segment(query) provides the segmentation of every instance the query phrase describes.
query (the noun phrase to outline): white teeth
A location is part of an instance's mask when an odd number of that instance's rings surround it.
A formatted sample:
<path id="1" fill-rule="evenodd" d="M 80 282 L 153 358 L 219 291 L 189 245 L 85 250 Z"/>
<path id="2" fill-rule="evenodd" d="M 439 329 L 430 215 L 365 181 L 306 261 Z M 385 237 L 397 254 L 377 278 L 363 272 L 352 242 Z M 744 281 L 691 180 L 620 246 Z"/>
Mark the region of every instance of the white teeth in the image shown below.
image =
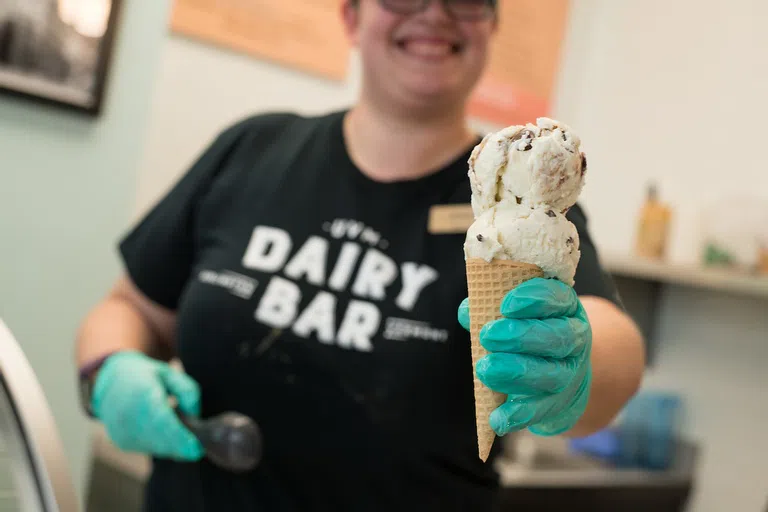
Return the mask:
<path id="1" fill-rule="evenodd" d="M 440 57 L 453 54 L 455 45 L 445 42 L 421 41 L 408 41 L 403 46 L 408 53 L 418 56 L 427 57 Z"/>

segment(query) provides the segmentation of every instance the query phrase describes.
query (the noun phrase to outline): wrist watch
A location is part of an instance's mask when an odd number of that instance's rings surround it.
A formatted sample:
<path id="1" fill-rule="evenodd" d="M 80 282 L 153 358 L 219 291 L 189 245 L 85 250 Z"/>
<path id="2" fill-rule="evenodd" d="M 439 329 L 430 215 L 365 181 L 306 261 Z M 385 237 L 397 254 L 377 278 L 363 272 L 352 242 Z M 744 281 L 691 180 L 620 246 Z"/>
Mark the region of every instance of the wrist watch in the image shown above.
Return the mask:
<path id="1" fill-rule="evenodd" d="M 95 376 L 103 364 L 114 352 L 110 352 L 87 364 L 79 370 L 79 393 L 81 405 L 87 415 L 91 418 L 96 419 L 95 413 L 92 408 L 92 401 L 93 389 L 95 382 Z"/>

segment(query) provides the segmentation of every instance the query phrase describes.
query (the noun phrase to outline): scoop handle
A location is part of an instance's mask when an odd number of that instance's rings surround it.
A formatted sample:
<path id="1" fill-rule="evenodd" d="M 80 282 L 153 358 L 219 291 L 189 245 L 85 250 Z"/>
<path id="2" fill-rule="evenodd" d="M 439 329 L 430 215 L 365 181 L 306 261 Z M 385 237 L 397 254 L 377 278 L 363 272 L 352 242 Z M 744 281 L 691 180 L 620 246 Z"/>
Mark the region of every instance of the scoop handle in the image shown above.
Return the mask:
<path id="1" fill-rule="evenodd" d="M 206 419 L 187 416 L 177 411 L 178 416 L 182 422 L 198 439 L 205 450 L 206 455 L 215 465 L 234 472 L 243 472 L 252 470 L 258 466 L 262 456 L 262 436 L 259 428 L 255 421 L 244 415 L 234 412 L 228 412 Z"/>

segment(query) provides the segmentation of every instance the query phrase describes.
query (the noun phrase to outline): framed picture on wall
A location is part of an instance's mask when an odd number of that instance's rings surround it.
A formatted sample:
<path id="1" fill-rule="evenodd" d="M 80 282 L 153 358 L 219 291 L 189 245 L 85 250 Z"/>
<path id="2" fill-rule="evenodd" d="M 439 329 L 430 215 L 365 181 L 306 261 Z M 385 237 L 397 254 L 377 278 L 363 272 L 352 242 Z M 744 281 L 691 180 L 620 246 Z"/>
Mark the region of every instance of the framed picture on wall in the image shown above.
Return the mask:
<path id="1" fill-rule="evenodd" d="M 80 111 L 96 117 L 101 111 L 117 21 L 121 0 L 0 0 L 0 92 Z"/>

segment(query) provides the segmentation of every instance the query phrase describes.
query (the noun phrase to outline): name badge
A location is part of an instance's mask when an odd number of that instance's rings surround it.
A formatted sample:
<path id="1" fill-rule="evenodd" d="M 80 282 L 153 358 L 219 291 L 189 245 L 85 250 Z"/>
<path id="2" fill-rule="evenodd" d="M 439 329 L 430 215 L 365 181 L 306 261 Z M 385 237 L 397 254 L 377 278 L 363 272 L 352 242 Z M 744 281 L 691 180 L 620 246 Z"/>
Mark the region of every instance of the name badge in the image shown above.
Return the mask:
<path id="1" fill-rule="evenodd" d="M 428 221 L 428 232 L 432 234 L 465 234 L 473 222 L 474 218 L 473 212 L 470 204 L 452 204 L 450 205 L 436 205 L 431 208 Z"/>

